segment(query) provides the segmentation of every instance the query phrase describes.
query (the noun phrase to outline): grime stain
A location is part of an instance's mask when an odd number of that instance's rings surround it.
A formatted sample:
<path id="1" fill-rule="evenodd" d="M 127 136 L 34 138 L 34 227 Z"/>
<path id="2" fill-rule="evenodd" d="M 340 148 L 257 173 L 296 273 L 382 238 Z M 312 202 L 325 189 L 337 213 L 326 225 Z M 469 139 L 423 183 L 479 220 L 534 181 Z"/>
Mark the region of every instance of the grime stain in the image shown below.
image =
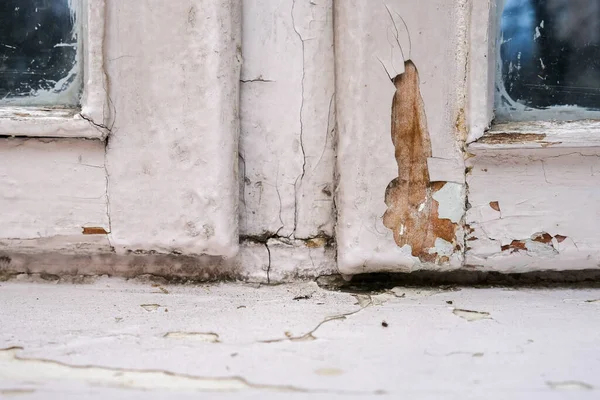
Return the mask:
<path id="1" fill-rule="evenodd" d="M 493 134 L 489 134 L 484 136 L 477 141 L 477 143 L 482 144 L 518 144 L 534 142 L 535 143 L 540 143 L 545 144 L 544 140 L 547 136 L 545 134 L 523 133 L 495 133 Z"/>
<path id="2" fill-rule="evenodd" d="M 391 135 L 398 167 L 398 176 L 388 185 L 385 195 L 385 202 L 388 208 L 383 217 L 383 224 L 393 232 L 395 242 L 401 247 L 411 245 L 412 255 L 425 262 L 440 262 L 438 255 L 434 250 L 436 238 L 440 238 L 450 243 L 455 243 L 457 225 L 448 219 L 439 219 L 438 214 L 439 203 L 432 196 L 443 187 L 447 182 L 430 182 L 427 161 L 432 155 L 431 143 L 427 125 L 423 100 L 420 92 L 418 71 L 414 63 L 408 59 L 405 63 L 405 72 L 397 76 L 393 80 L 396 90 L 392 105 Z"/>

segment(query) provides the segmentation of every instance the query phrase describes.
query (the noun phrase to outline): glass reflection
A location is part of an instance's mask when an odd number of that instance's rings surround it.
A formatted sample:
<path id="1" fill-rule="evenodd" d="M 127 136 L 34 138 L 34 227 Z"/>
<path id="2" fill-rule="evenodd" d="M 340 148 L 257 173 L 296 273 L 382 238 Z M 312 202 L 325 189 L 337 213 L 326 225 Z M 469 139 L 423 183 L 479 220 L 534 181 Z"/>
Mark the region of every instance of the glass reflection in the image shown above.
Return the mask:
<path id="1" fill-rule="evenodd" d="M 79 101 L 81 66 L 77 59 L 78 37 L 75 21 L 75 12 L 81 0 L 0 0 L 0 104 L 11 105 L 50 105 L 58 103 L 64 105 L 76 105 Z"/>
<path id="2" fill-rule="evenodd" d="M 573 119 L 585 117 L 585 110 L 600 110 L 600 0 L 505 0 L 500 25 L 501 30 L 499 52 L 500 57 L 499 76 L 496 110 L 497 119 L 506 120 L 541 119 Z M 548 110 L 541 114 L 538 110 Z"/>

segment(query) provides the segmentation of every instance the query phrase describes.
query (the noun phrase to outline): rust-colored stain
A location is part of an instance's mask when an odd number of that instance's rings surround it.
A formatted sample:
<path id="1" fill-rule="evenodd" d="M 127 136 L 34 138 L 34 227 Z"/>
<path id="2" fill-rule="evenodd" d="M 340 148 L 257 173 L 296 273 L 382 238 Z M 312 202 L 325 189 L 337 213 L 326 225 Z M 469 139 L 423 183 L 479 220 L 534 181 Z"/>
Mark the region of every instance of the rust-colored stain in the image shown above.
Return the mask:
<path id="1" fill-rule="evenodd" d="M 410 245 L 414 256 L 425 262 L 436 262 L 437 255 L 433 250 L 436 238 L 441 238 L 451 243 L 455 243 L 456 225 L 451 220 L 438 218 L 438 203 L 431 197 L 447 183 L 445 182 L 431 183 L 428 172 L 427 159 L 432 156 L 431 142 L 427 126 L 423 100 L 420 92 L 418 70 L 411 60 L 405 62 L 405 72 L 395 77 L 393 81 L 396 89 L 392 105 L 391 137 L 394 145 L 399 176 L 388 185 L 385 196 L 385 202 L 388 208 L 383 217 L 384 226 L 393 231 L 394 239 L 398 246 Z"/>
<path id="2" fill-rule="evenodd" d="M 497 201 L 493 201 L 489 203 L 490 207 L 496 211 L 498 212 L 502 211 L 500 209 L 499 202 Z"/>
<path id="3" fill-rule="evenodd" d="M 100 227 L 83 227 L 82 229 L 83 231 L 81 232 L 85 235 L 93 235 L 104 234 L 108 234 L 108 233 L 104 228 Z"/>
<path id="4" fill-rule="evenodd" d="M 533 142 L 542 142 L 546 138 L 546 134 L 520 133 L 493 133 L 485 135 L 478 140 L 477 139 L 477 143 L 486 144 L 515 144 Z"/>

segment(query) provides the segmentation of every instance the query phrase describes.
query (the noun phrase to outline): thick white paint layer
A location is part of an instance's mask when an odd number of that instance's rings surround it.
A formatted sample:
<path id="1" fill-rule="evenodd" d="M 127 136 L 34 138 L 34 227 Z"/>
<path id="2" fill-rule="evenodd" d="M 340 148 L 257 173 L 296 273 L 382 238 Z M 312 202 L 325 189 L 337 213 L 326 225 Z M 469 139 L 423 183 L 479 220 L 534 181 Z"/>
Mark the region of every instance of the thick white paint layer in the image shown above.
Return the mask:
<path id="1" fill-rule="evenodd" d="M 125 282 L 113 279 L 100 279 L 92 285 L 58 285 L 8 282 L 0 286 L 0 377 L 0 396 L 9 399 L 201 399 L 388 399 L 409 398 L 430 400 L 471 398 L 478 399 L 598 399 L 600 384 L 598 350 L 599 290 L 507 290 L 502 288 L 453 290 L 397 288 L 381 295 L 360 295 L 322 290 L 314 283 L 257 287 L 253 285 L 152 286 L 151 282 Z M 218 336 L 218 341 L 199 341 L 211 333 Z"/>
<path id="2" fill-rule="evenodd" d="M 240 168 L 241 174 L 241 235 L 258 236 L 266 233 L 289 237 L 306 238 L 322 235 L 332 236 L 333 232 L 334 108 L 333 22 L 331 0 L 317 2 L 278 0 L 252 0 L 243 3 L 243 48 L 244 64 L 242 70 Z"/>
<path id="3" fill-rule="evenodd" d="M 114 123 L 108 147 L 107 162 L 111 224 L 111 241 L 117 251 L 139 250 L 232 256 L 237 252 L 238 242 L 237 206 L 238 202 L 237 169 L 239 76 L 241 57 L 240 53 L 240 1 L 187 0 L 174 2 L 152 1 L 142 4 L 112 0 L 107 2 L 108 14 L 106 45 L 106 66 L 110 79 L 110 94 L 114 111 Z"/>
<path id="4" fill-rule="evenodd" d="M 59 140 L 13 139 L 0 139 L 0 209 L 2 209 L 0 228 L 0 240 L 12 238 L 22 240 L 68 235 L 80 236 L 80 240 L 85 241 L 82 235 L 82 227 L 98 227 L 109 231 L 109 221 L 107 212 L 106 181 L 104 165 L 104 145 L 101 141 L 63 139 Z"/>
<path id="5" fill-rule="evenodd" d="M 465 170 L 458 144 L 461 134 L 459 120 L 464 87 L 464 61 L 461 51 L 466 22 L 462 15 L 468 11 L 462 1 L 457 8 L 455 3 L 444 1 L 432 1 L 425 7 L 415 7 L 412 1 L 396 0 L 371 2 L 353 1 L 340 2 L 335 4 L 336 60 L 336 89 L 338 140 L 337 152 L 339 183 L 336 196 L 338 213 L 337 235 L 338 247 L 338 268 L 345 274 L 386 270 L 403 271 L 421 267 L 410 254 L 410 248 L 399 249 L 393 240 L 391 232 L 383 226 L 382 217 L 386 209 L 384 198 L 386 187 L 398 174 L 391 136 L 391 105 L 395 88 L 389 78 L 403 71 L 403 64 L 397 66 L 399 53 L 414 61 L 420 73 L 421 86 L 434 157 L 447 159 L 446 165 L 454 166 L 455 172 L 449 175 L 456 180 Z M 458 268 L 462 262 L 453 259 L 449 267 Z"/>
<path id="6" fill-rule="evenodd" d="M 472 169 L 468 177 L 470 207 L 466 221 L 474 231 L 469 235 L 466 264 L 481 269 L 508 272 L 523 272 L 535 270 L 576 270 L 597 267 L 600 261 L 600 233 L 597 222 L 600 216 L 600 155 L 595 149 L 560 149 L 546 148 L 525 150 L 480 150 L 468 161 Z M 513 240 L 524 241 L 527 250 L 501 249 L 502 246 L 509 246 Z M 554 237 L 551 243 L 540 243 L 532 240 L 542 232 Z M 499 212 L 492 208 L 489 202 L 498 202 Z"/>
<path id="7" fill-rule="evenodd" d="M 473 0 L 471 6 L 468 65 L 468 108 L 467 112 L 468 130 L 467 142 L 472 142 L 481 137 L 489 126 L 493 118 L 494 94 L 496 67 L 496 45 L 498 17 L 497 0 Z"/>

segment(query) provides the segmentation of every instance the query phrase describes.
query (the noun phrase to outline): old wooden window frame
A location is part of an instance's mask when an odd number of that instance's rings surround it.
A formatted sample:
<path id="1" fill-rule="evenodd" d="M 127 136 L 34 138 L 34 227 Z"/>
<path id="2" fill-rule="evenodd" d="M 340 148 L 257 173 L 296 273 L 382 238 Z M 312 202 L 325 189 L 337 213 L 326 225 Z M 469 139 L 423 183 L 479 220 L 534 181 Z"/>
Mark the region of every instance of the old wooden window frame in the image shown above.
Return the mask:
<path id="1" fill-rule="evenodd" d="M 472 3 L 468 86 L 469 96 L 469 132 L 467 138 L 468 149 L 530 149 L 550 147 L 562 148 L 600 147 L 600 120 L 585 119 L 574 121 L 537 121 L 493 123 L 494 111 L 494 97 L 498 51 L 497 45 L 498 15 L 501 10 L 502 0 L 483 0 Z"/>
<path id="2" fill-rule="evenodd" d="M 72 138 L 105 139 L 109 131 L 107 124 L 110 117 L 110 108 L 106 88 L 106 77 L 104 71 L 103 47 L 105 18 L 105 0 L 83 0 L 81 20 L 83 36 L 82 40 L 83 62 L 83 87 L 80 108 L 7 106 L 0 107 L 0 136 L 33 137 L 53 137 Z"/>

